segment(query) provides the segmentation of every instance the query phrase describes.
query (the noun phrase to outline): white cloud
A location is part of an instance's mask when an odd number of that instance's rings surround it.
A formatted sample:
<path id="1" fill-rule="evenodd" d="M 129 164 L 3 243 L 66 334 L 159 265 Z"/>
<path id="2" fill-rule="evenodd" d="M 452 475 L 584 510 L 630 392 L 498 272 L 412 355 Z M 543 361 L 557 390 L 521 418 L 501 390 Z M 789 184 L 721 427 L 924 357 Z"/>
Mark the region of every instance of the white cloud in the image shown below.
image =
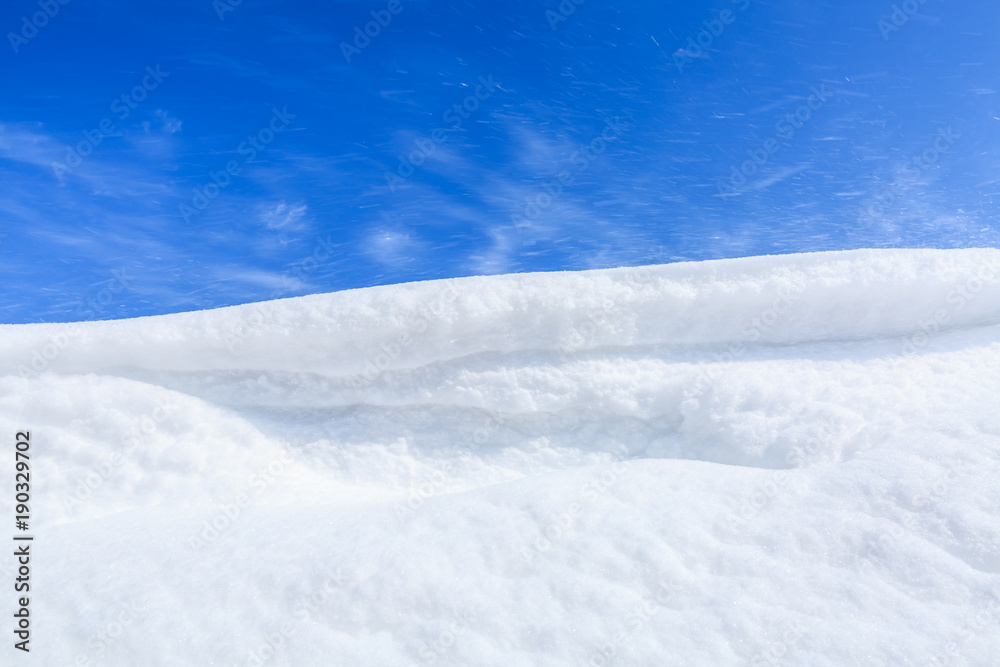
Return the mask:
<path id="1" fill-rule="evenodd" d="M 154 114 L 159 122 L 159 130 L 166 134 L 174 134 L 182 131 L 182 121 L 176 118 L 171 117 L 168 112 L 158 108 Z M 148 121 L 144 121 L 142 126 L 146 134 L 151 134 L 152 123 Z"/>
<path id="2" fill-rule="evenodd" d="M 303 219 L 308 209 L 306 204 L 290 205 L 284 201 L 276 204 L 258 206 L 258 219 L 268 230 L 292 231 L 304 228 Z"/>

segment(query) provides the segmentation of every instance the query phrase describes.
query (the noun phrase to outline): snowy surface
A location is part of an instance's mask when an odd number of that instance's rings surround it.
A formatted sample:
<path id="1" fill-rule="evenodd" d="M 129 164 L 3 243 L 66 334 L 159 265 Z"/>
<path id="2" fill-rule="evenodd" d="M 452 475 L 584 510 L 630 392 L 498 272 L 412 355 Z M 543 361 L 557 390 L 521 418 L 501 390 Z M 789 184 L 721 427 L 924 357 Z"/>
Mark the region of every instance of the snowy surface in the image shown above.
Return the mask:
<path id="1" fill-rule="evenodd" d="M 33 630 L 31 665 L 795 665 L 1000 664 L 1000 251 L 892 251 L 792 255 L 571 273 L 523 274 L 380 287 L 183 314 L 112 322 L 0 326 L 0 434 L 31 429 L 34 495 Z M 13 518 L 11 474 L 3 473 L 0 516 Z M 13 557 L 4 549 L 0 577 L 13 579 Z"/>

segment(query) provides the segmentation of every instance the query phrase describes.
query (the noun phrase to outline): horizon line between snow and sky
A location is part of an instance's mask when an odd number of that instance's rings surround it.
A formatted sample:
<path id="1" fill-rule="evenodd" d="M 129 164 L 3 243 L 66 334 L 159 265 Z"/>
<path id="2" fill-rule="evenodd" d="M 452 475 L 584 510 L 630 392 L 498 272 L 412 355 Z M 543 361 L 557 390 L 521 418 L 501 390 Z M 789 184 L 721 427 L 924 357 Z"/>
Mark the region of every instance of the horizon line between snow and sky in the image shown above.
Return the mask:
<path id="1" fill-rule="evenodd" d="M 937 0 L 910 3 L 714 1 L 664 8 L 652 2 L 512 2 L 500 8 L 400 0 L 342 3 L 182 0 L 168 6 L 139 7 L 116 0 L 94 3 L 16 0 L 0 8 L 7 95 L 0 103 L 0 250 L 7 288 L 0 304 L 0 323 L 107 319 L 179 312 L 382 284 L 508 272 L 570 270 L 865 247 L 996 247 L 1000 115 L 995 93 L 1000 17 L 986 1 L 956 7 Z"/>

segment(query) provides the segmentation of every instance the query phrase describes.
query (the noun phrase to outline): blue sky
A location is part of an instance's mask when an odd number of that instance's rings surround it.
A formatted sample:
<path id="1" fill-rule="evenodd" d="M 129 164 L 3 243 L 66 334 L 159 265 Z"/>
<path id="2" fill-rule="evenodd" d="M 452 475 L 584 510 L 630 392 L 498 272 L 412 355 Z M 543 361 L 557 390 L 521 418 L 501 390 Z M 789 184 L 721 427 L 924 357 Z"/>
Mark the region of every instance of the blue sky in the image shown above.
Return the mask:
<path id="1" fill-rule="evenodd" d="M 11 0 L 1 9 L 4 96 L 0 100 L 0 250 L 5 274 L 0 323 L 134 317 L 413 280 L 524 271 L 570 270 L 761 254 L 871 247 L 996 246 L 1000 164 L 1000 110 L 997 103 L 1000 16 L 994 3 L 777 1 L 653 2 L 299 2 L 179 0 L 169 3 L 67 0 Z"/>

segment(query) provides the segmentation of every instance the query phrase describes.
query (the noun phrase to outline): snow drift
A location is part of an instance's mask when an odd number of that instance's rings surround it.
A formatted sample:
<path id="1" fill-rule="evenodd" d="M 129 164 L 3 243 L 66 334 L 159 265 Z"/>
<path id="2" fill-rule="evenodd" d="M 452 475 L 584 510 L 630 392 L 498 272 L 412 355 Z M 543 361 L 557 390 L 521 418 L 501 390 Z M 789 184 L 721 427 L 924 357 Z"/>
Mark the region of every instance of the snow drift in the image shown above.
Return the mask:
<path id="1" fill-rule="evenodd" d="M 582 272 L 481 277 L 372 288 L 183 314 L 109 322 L 0 326 L 0 433 L 32 430 L 35 550 L 33 659 L 40 664 L 402 665 L 995 664 L 1000 651 L 1000 435 L 1000 251 L 895 251 L 804 254 Z M 7 475 L 0 513 L 13 521 L 13 484 Z M 0 555 L 0 577 L 13 580 L 14 560 Z"/>

